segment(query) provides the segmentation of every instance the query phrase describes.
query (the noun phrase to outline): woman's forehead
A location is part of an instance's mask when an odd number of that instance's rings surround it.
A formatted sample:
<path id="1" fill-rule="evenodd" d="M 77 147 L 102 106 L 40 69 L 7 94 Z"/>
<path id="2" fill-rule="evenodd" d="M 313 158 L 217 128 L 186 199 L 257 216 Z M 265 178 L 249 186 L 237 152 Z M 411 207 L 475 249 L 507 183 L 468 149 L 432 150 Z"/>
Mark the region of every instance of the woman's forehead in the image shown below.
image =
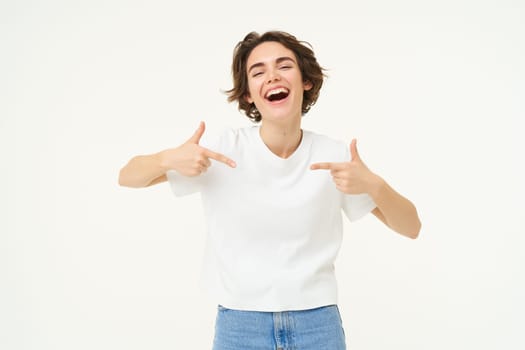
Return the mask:
<path id="1" fill-rule="evenodd" d="M 296 58 L 294 52 L 278 42 L 268 41 L 260 44 L 255 47 L 250 54 L 247 60 L 247 65 L 248 67 L 254 64 L 259 63 L 272 63 L 283 57 L 288 57 L 296 62 Z"/>

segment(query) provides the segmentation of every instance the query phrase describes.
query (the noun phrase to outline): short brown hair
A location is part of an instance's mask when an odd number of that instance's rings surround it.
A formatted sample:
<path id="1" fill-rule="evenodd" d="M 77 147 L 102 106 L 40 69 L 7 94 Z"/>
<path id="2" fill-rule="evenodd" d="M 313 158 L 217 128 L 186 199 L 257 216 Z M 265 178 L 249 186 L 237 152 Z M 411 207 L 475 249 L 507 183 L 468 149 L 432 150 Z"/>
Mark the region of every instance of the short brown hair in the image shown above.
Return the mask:
<path id="1" fill-rule="evenodd" d="M 280 43 L 295 54 L 303 81 L 311 83 L 312 88 L 303 94 L 302 111 L 303 115 L 307 113 L 311 107 L 317 101 L 323 82 L 324 77 L 323 68 L 318 64 L 310 44 L 306 42 L 297 40 L 295 36 L 282 31 L 268 31 L 261 35 L 256 32 L 251 32 L 245 36 L 246 37 L 235 46 L 233 58 L 232 67 L 233 88 L 226 91 L 229 102 L 237 101 L 239 110 L 244 112 L 248 118 L 255 122 L 261 121 L 261 116 L 255 105 L 245 100 L 249 93 L 248 87 L 247 70 L 247 61 L 250 54 L 255 47 L 264 42 L 272 41 Z"/>

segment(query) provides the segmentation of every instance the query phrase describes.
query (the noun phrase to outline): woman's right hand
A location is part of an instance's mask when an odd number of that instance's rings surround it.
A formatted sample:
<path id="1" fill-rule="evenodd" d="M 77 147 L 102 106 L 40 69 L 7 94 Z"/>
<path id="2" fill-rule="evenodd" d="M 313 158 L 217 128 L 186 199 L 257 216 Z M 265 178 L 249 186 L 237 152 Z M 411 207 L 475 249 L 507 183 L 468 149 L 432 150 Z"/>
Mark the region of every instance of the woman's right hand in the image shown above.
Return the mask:
<path id="1" fill-rule="evenodd" d="M 232 168 L 237 166 L 234 161 L 223 155 L 212 151 L 200 146 L 199 143 L 205 129 L 205 125 L 202 121 L 193 136 L 177 148 L 170 149 L 149 155 L 141 155 L 133 157 L 120 171 L 118 181 L 121 186 L 136 188 L 146 187 L 167 181 L 166 171 L 170 170 L 174 170 L 185 176 L 197 176 L 206 171 L 211 164 L 210 158 L 226 164 Z"/>
<path id="2" fill-rule="evenodd" d="M 224 155 L 210 150 L 199 145 L 200 140 L 205 130 L 205 123 L 200 121 L 200 125 L 193 135 L 183 144 L 176 148 L 166 150 L 161 152 L 161 166 L 167 170 L 174 170 L 185 176 L 197 176 L 206 171 L 211 164 L 210 158 L 220 162 L 221 162 L 233 168 L 236 167 L 236 163 L 232 160 Z"/>

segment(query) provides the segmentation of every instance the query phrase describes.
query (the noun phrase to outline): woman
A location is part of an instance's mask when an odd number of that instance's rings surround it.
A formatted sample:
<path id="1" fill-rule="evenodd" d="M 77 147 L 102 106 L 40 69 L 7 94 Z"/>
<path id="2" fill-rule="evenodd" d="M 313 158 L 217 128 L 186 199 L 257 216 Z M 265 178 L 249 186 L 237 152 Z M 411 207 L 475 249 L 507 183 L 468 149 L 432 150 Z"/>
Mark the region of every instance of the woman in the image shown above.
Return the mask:
<path id="1" fill-rule="evenodd" d="M 302 349 L 345 349 L 344 333 L 337 305 L 337 287 L 334 272 L 334 262 L 342 240 L 342 224 L 341 209 L 352 222 L 370 212 L 394 231 L 411 238 L 416 238 L 420 230 L 420 222 L 414 205 L 394 190 L 379 176 L 369 170 L 359 156 L 355 139 L 350 145 L 301 129 L 301 118 L 317 100 L 323 81 L 323 72 L 311 49 L 288 33 L 273 31 L 262 34 L 250 33 L 235 47 L 232 69 L 234 86 L 227 93 L 229 102 L 237 101 L 239 108 L 257 125 L 226 132 L 206 147 L 199 144 L 205 130 L 204 122 L 200 124 L 194 135 L 178 147 L 150 155 L 134 157 L 121 171 L 119 181 L 122 186 L 143 187 L 168 181 L 177 196 L 201 191 L 208 230 L 203 276 L 203 281 L 219 305 L 215 330 L 214 349 Z"/>

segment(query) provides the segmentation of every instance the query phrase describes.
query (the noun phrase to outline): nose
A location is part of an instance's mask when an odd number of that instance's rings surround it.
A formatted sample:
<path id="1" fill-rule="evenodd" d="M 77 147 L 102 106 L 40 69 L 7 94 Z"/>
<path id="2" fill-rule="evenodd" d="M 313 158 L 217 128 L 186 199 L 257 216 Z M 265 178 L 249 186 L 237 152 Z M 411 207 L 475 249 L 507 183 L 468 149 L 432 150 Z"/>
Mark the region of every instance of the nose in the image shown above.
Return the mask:
<path id="1" fill-rule="evenodd" d="M 268 71 L 267 82 L 269 84 L 280 79 L 279 76 L 278 72 L 274 69 Z"/>

